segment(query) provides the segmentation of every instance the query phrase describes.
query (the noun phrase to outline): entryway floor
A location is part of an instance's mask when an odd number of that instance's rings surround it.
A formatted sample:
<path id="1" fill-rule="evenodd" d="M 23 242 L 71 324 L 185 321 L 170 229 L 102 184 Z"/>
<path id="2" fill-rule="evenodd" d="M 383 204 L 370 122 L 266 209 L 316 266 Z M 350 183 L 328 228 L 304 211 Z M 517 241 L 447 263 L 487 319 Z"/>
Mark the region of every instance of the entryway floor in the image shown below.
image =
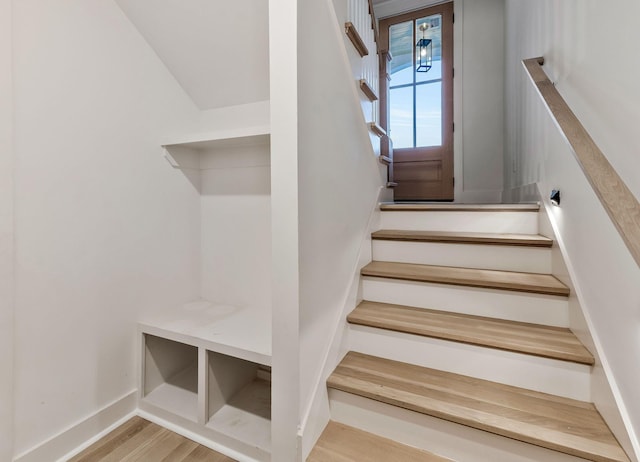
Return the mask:
<path id="1" fill-rule="evenodd" d="M 134 417 L 68 461 L 69 462 L 199 462 L 235 462 L 234 460 L 140 417 Z"/>

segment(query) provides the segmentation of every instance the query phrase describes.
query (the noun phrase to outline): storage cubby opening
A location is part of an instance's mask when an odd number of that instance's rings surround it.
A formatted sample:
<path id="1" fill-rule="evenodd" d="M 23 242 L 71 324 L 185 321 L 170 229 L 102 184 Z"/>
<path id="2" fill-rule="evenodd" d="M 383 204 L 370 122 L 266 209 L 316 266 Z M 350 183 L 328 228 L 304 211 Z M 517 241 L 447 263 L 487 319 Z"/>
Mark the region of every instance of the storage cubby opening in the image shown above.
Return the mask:
<path id="1" fill-rule="evenodd" d="M 197 423 L 198 389 L 198 351 L 196 347 L 147 334 L 144 334 L 144 365 L 143 398 L 146 402 L 193 421 Z"/>
<path id="2" fill-rule="evenodd" d="M 271 390 L 270 373 L 266 372 L 265 367 L 259 364 L 214 352 L 208 352 L 208 391 L 207 427 L 231 437 L 249 443 L 262 450 L 270 452 L 271 430 Z"/>

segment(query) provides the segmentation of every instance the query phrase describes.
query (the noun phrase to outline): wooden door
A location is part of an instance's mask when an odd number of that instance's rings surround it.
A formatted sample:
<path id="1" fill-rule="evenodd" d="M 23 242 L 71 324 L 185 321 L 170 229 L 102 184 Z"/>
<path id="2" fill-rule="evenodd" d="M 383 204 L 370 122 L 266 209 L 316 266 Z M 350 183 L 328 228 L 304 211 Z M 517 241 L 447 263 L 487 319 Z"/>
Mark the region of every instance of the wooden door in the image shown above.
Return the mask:
<path id="1" fill-rule="evenodd" d="M 381 90 L 381 124 L 393 142 L 394 181 L 399 183 L 394 192 L 395 200 L 419 200 L 452 201 L 454 188 L 453 163 L 453 3 L 452 2 L 385 19 L 380 22 L 380 40 L 382 48 L 391 52 L 392 59 L 388 66 L 388 77 L 380 80 L 386 87 Z M 419 55 L 415 44 L 422 38 L 431 39 L 432 55 L 431 68 L 426 72 L 417 71 Z"/>

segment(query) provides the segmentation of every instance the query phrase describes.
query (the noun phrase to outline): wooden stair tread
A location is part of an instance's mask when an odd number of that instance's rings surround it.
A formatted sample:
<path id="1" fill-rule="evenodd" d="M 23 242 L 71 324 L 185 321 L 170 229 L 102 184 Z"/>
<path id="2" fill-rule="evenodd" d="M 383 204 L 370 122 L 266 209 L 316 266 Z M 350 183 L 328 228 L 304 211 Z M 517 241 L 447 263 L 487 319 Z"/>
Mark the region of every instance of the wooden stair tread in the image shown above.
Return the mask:
<path id="1" fill-rule="evenodd" d="M 474 244 L 485 244 L 519 246 L 546 247 L 552 247 L 553 240 L 544 236 L 527 234 L 488 233 L 454 232 L 432 231 L 406 230 L 380 230 L 372 233 L 373 240 L 381 240 L 423 242 L 455 243 Z"/>
<path id="2" fill-rule="evenodd" d="M 539 211 L 539 204 L 469 204 L 447 203 L 440 203 L 406 202 L 404 203 L 384 203 L 380 204 L 380 210 L 385 211 L 455 211 L 508 212 L 535 212 Z"/>
<path id="3" fill-rule="evenodd" d="M 334 421 L 330 421 L 307 459 L 307 462 L 360 462 L 364 461 L 379 462 L 449 462 L 450 460 L 419 449 L 396 442 Z"/>
<path id="4" fill-rule="evenodd" d="M 405 333 L 500 349 L 538 356 L 590 365 L 594 365 L 594 358 L 573 333 L 568 329 L 455 313 L 368 301 L 363 301 L 347 317 L 349 323 Z"/>
<path id="5" fill-rule="evenodd" d="M 353 352 L 349 352 L 328 379 L 328 387 L 339 390 L 496 434 L 598 462 L 629 462 L 628 458 L 600 415 L 592 404 L 497 383 L 408 364 Z"/>
<path id="6" fill-rule="evenodd" d="M 415 281 L 467 286 L 525 292 L 563 296 L 569 296 L 569 288 L 553 276 L 546 274 L 527 273 L 491 270 L 450 267 L 391 262 L 373 261 L 360 270 L 363 276 L 377 277 Z"/>

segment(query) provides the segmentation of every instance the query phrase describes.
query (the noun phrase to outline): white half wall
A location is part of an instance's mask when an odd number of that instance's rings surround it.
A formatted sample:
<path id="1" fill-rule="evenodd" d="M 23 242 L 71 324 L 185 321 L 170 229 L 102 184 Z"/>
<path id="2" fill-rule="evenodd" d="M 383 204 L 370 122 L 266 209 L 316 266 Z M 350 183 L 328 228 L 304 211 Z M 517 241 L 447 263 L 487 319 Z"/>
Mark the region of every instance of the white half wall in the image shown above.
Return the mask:
<path id="1" fill-rule="evenodd" d="M 454 0 L 454 64 L 455 68 L 454 89 L 454 147 L 455 201 L 465 203 L 500 202 L 503 188 L 504 122 L 504 0 Z M 375 7 L 377 19 L 393 16 L 442 2 L 425 0 L 388 0 L 377 3 Z"/>
<path id="2" fill-rule="evenodd" d="M 300 408 L 299 293 L 298 154 L 298 0 L 269 0 L 270 99 L 271 147 L 272 273 L 272 422 L 272 446 L 271 457 L 273 461 L 292 462 L 298 460 L 300 447 L 297 438 Z"/>
<path id="3" fill-rule="evenodd" d="M 0 372 L 0 443 L 0 460 L 11 460 L 13 449 L 13 386 L 14 296 L 14 247 L 13 224 L 13 105 L 12 82 L 12 29 L 11 25 L 12 5 L 11 0 L 0 0 L 0 166 Z"/>
<path id="4" fill-rule="evenodd" d="M 184 133 L 200 123 L 199 111 L 113 0 L 50 2 L 39 0 L 14 1 L 15 180 L 16 270 L 15 387 L 15 454 L 26 454 L 41 443 L 84 420 L 136 388 L 136 322 L 142 313 L 178 306 L 199 296 L 199 195 L 186 178 L 175 173 L 162 156 L 161 141 L 168 133 Z"/>
<path id="5" fill-rule="evenodd" d="M 298 73 L 299 149 L 298 156 L 300 296 L 300 418 L 306 422 L 317 386 L 324 386 L 323 372 L 335 332 L 349 296 L 354 276 L 359 270 L 359 259 L 361 247 L 366 238 L 372 211 L 377 202 L 380 189 L 386 182 L 386 175 L 372 148 L 370 137 L 360 105 L 359 90 L 352 76 L 352 71 L 343 36 L 345 26 L 339 22 L 332 0 L 300 2 L 298 18 L 299 24 L 314 24 L 315 37 L 311 42 L 305 34 L 299 34 Z M 318 428 L 313 416 L 310 428 Z"/>
<path id="6" fill-rule="evenodd" d="M 547 0 L 536 2 L 506 0 L 507 30 L 507 138 L 508 155 L 505 164 L 505 186 L 510 191 L 536 182 L 550 213 L 549 217 L 559 242 L 599 358 L 624 424 L 620 425 L 610 406 L 611 399 L 607 387 L 594 383 L 592 399 L 632 458 L 640 453 L 640 401 L 636 398 L 640 385 L 640 370 L 637 359 L 640 355 L 640 284 L 640 271 L 586 179 L 569 146 L 552 119 L 522 66 L 521 59 L 545 56 L 544 69 L 574 112 L 635 195 L 640 195 L 640 165 L 636 162 L 640 136 L 636 124 L 640 117 L 640 91 L 634 76 L 640 75 L 640 63 L 628 57 L 635 55 L 634 40 L 640 35 L 632 20 L 640 11 L 640 5 L 630 0 L 617 5 L 616 11 L 604 11 L 594 2 Z M 561 207 L 549 206 L 548 195 L 553 187 L 562 190 Z M 593 57 L 604 57 L 617 65 L 615 73 L 607 65 L 593 66 Z M 609 31 L 606 41 L 601 40 L 601 30 Z"/>

